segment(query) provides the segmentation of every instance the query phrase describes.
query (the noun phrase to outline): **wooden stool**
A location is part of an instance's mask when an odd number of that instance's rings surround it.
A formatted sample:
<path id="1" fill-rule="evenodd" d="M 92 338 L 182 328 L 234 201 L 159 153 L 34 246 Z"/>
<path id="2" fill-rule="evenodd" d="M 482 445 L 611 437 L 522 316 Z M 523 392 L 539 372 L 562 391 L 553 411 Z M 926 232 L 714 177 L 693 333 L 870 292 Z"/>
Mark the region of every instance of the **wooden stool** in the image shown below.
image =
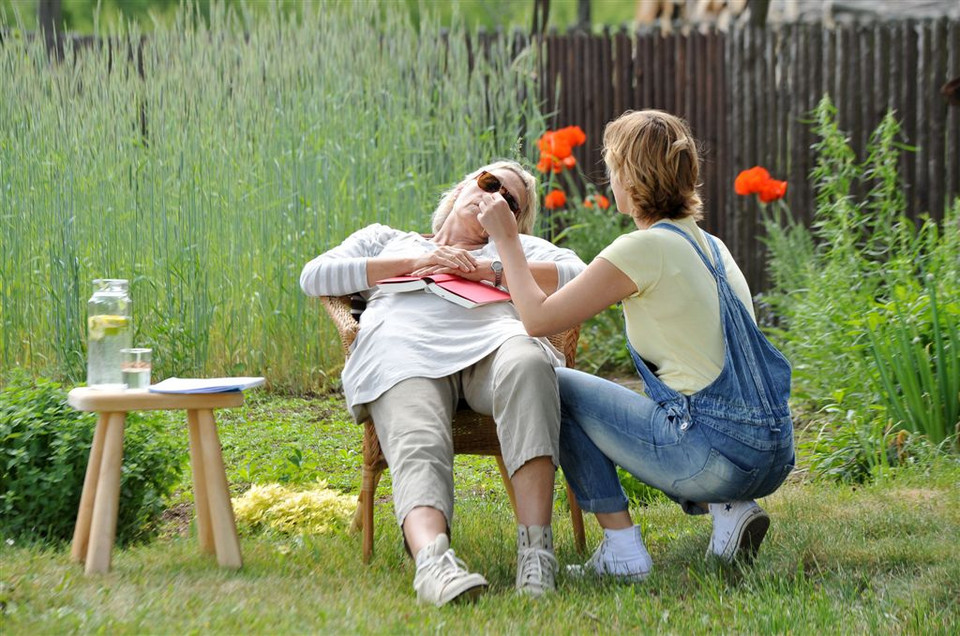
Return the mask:
<path id="1" fill-rule="evenodd" d="M 187 412 L 197 525 L 201 551 L 216 554 L 220 567 L 240 568 L 242 563 L 234 516 L 212 409 L 242 406 L 244 397 L 241 391 L 203 394 L 163 394 L 144 391 L 98 390 L 83 387 L 74 389 L 68 394 L 68 403 L 77 410 L 98 412 L 98 420 L 88 462 L 73 540 L 71 558 L 78 562 L 85 562 L 85 574 L 109 572 L 117 524 L 123 444 L 126 413 L 130 411 L 183 409 Z"/>

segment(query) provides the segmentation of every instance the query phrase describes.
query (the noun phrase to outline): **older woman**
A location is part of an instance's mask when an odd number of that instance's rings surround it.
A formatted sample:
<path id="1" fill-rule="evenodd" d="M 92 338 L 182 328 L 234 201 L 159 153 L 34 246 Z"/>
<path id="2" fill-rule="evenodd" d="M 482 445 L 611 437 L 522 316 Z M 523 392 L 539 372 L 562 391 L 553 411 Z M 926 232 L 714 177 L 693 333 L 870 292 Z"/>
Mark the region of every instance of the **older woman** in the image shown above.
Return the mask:
<path id="1" fill-rule="evenodd" d="M 306 264 L 299 280 L 305 293 L 315 296 L 360 293 L 368 299 L 355 345 L 341 376 L 347 403 L 358 422 L 371 415 L 392 475 L 395 514 L 417 568 L 414 584 L 418 600 L 439 606 L 457 599 L 473 598 L 488 585 L 481 575 L 469 572 L 448 546 L 454 499 L 451 423 L 458 400 L 464 398 L 473 410 L 494 416 L 506 466 L 516 491 L 518 515 L 517 591 L 535 596 L 554 589 L 555 564 L 551 527 L 552 493 L 558 456 L 559 400 L 554 367 L 563 366 L 563 356 L 544 339 L 528 336 L 511 303 L 498 303 L 467 309 L 428 292 L 382 293 L 375 290 L 376 280 L 407 274 L 454 273 L 471 280 L 508 287 L 496 249 L 477 219 L 481 199 L 514 217 L 533 281 L 546 295 L 554 292 L 586 267 L 574 253 L 527 234 L 532 229 L 537 211 L 536 179 L 515 162 L 498 161 L 469 174 L 443 196 L 433 216 L 433 235 L 423 235 L 375 224 L 355 232 L 339 245 Z"/>
<path id="2" fill-rule="evenodd" d="M 699 162 L 696 143 L 685 121 L 660 110 L 628 112 L 605 127 L 604 157 L 619 212 L 632 216 L 637 229 L 615 239 L 570 286 L 547 298 L 524 269 L 524 255 L 514 219 L 489 200 L 481 201 L 480 221 L 494 239 L 512 283 L 511 294 L 528 332 L 534 335 L 562 330 L 622 301 L 628 346 L 647 393 L 643 396 L 614 383 L 570 369 L 557 369 L 562 403 L 561 464 L 582 508 L 595 513 L 605 538 L 585 569 L 598 574 L 643 579 L 653 567 L 638 526 L 633 525 L 616 469 L 617 465 L 676 500 L 691 514 L 710 512 L 714 524 L 708 553 L 725 560 L 753 556 L 769 527 L 769 517 L 753 499 L 775 492 L 794 464 L 793 428 L 788 402 L 791 370 L 787 361 L 766 339 L 756 326 L 747 282 L 724 244 L 698 228 L 703 206 L 698 192 Z"/>

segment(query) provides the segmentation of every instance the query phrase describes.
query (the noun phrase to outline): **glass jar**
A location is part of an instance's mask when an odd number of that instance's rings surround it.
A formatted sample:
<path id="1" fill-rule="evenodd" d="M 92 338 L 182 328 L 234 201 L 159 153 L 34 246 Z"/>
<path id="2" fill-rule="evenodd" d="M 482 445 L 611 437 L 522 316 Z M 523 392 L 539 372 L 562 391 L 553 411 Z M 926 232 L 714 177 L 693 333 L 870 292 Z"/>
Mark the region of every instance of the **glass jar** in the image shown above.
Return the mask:
<path id="1" fill-rule="evenodd" d="M 128 281 L 121 279 L 98 279 L 93 281 L 94 291 L 88 303 L 88 366 L 87 383 L 88 387 L 100 389 L 122 389 L 127 388 L 122 378 L 122 349 L 131 347 L 132 337 L 131 301 L 128 291 Z"/>

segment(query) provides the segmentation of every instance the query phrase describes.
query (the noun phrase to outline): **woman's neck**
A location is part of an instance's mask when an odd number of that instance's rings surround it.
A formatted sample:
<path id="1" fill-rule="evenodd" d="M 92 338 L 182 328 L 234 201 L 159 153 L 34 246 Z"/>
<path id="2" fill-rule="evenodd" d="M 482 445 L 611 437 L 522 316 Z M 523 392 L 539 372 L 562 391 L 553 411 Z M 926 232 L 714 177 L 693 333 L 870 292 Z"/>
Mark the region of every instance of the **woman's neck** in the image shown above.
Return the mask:
<path id="1" fill-rule="evenodd" d="M 488 236 L 478 236 L 474 233 L 465 232 L 454 223 L 449 222 L 450 218 L 429 240 L 439 245 L 450 246 L 468 250 L 473 250 L 483 248 L 488 242 Z"/>

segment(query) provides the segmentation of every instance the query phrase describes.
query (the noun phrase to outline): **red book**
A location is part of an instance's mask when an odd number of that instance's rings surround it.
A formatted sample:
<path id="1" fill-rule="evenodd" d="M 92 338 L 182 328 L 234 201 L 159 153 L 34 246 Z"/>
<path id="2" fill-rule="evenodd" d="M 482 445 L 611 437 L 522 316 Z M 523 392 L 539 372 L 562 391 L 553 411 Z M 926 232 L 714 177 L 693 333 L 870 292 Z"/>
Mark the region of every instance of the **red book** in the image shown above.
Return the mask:
<path id="1" fill-rule="evenodd" d="M 389 278 L 377 281 L 376 285 L 381 292 L 388 293 L 404 292 L 422 290 L 435 294 L 449 301 L 467 308 L 471 308 L 492 303 L 510 301 L 510 295 L 502 290 L 485 283 L 468 280 L 452 274 L 438 274 L 427 276 L 402 276 Z"/>

